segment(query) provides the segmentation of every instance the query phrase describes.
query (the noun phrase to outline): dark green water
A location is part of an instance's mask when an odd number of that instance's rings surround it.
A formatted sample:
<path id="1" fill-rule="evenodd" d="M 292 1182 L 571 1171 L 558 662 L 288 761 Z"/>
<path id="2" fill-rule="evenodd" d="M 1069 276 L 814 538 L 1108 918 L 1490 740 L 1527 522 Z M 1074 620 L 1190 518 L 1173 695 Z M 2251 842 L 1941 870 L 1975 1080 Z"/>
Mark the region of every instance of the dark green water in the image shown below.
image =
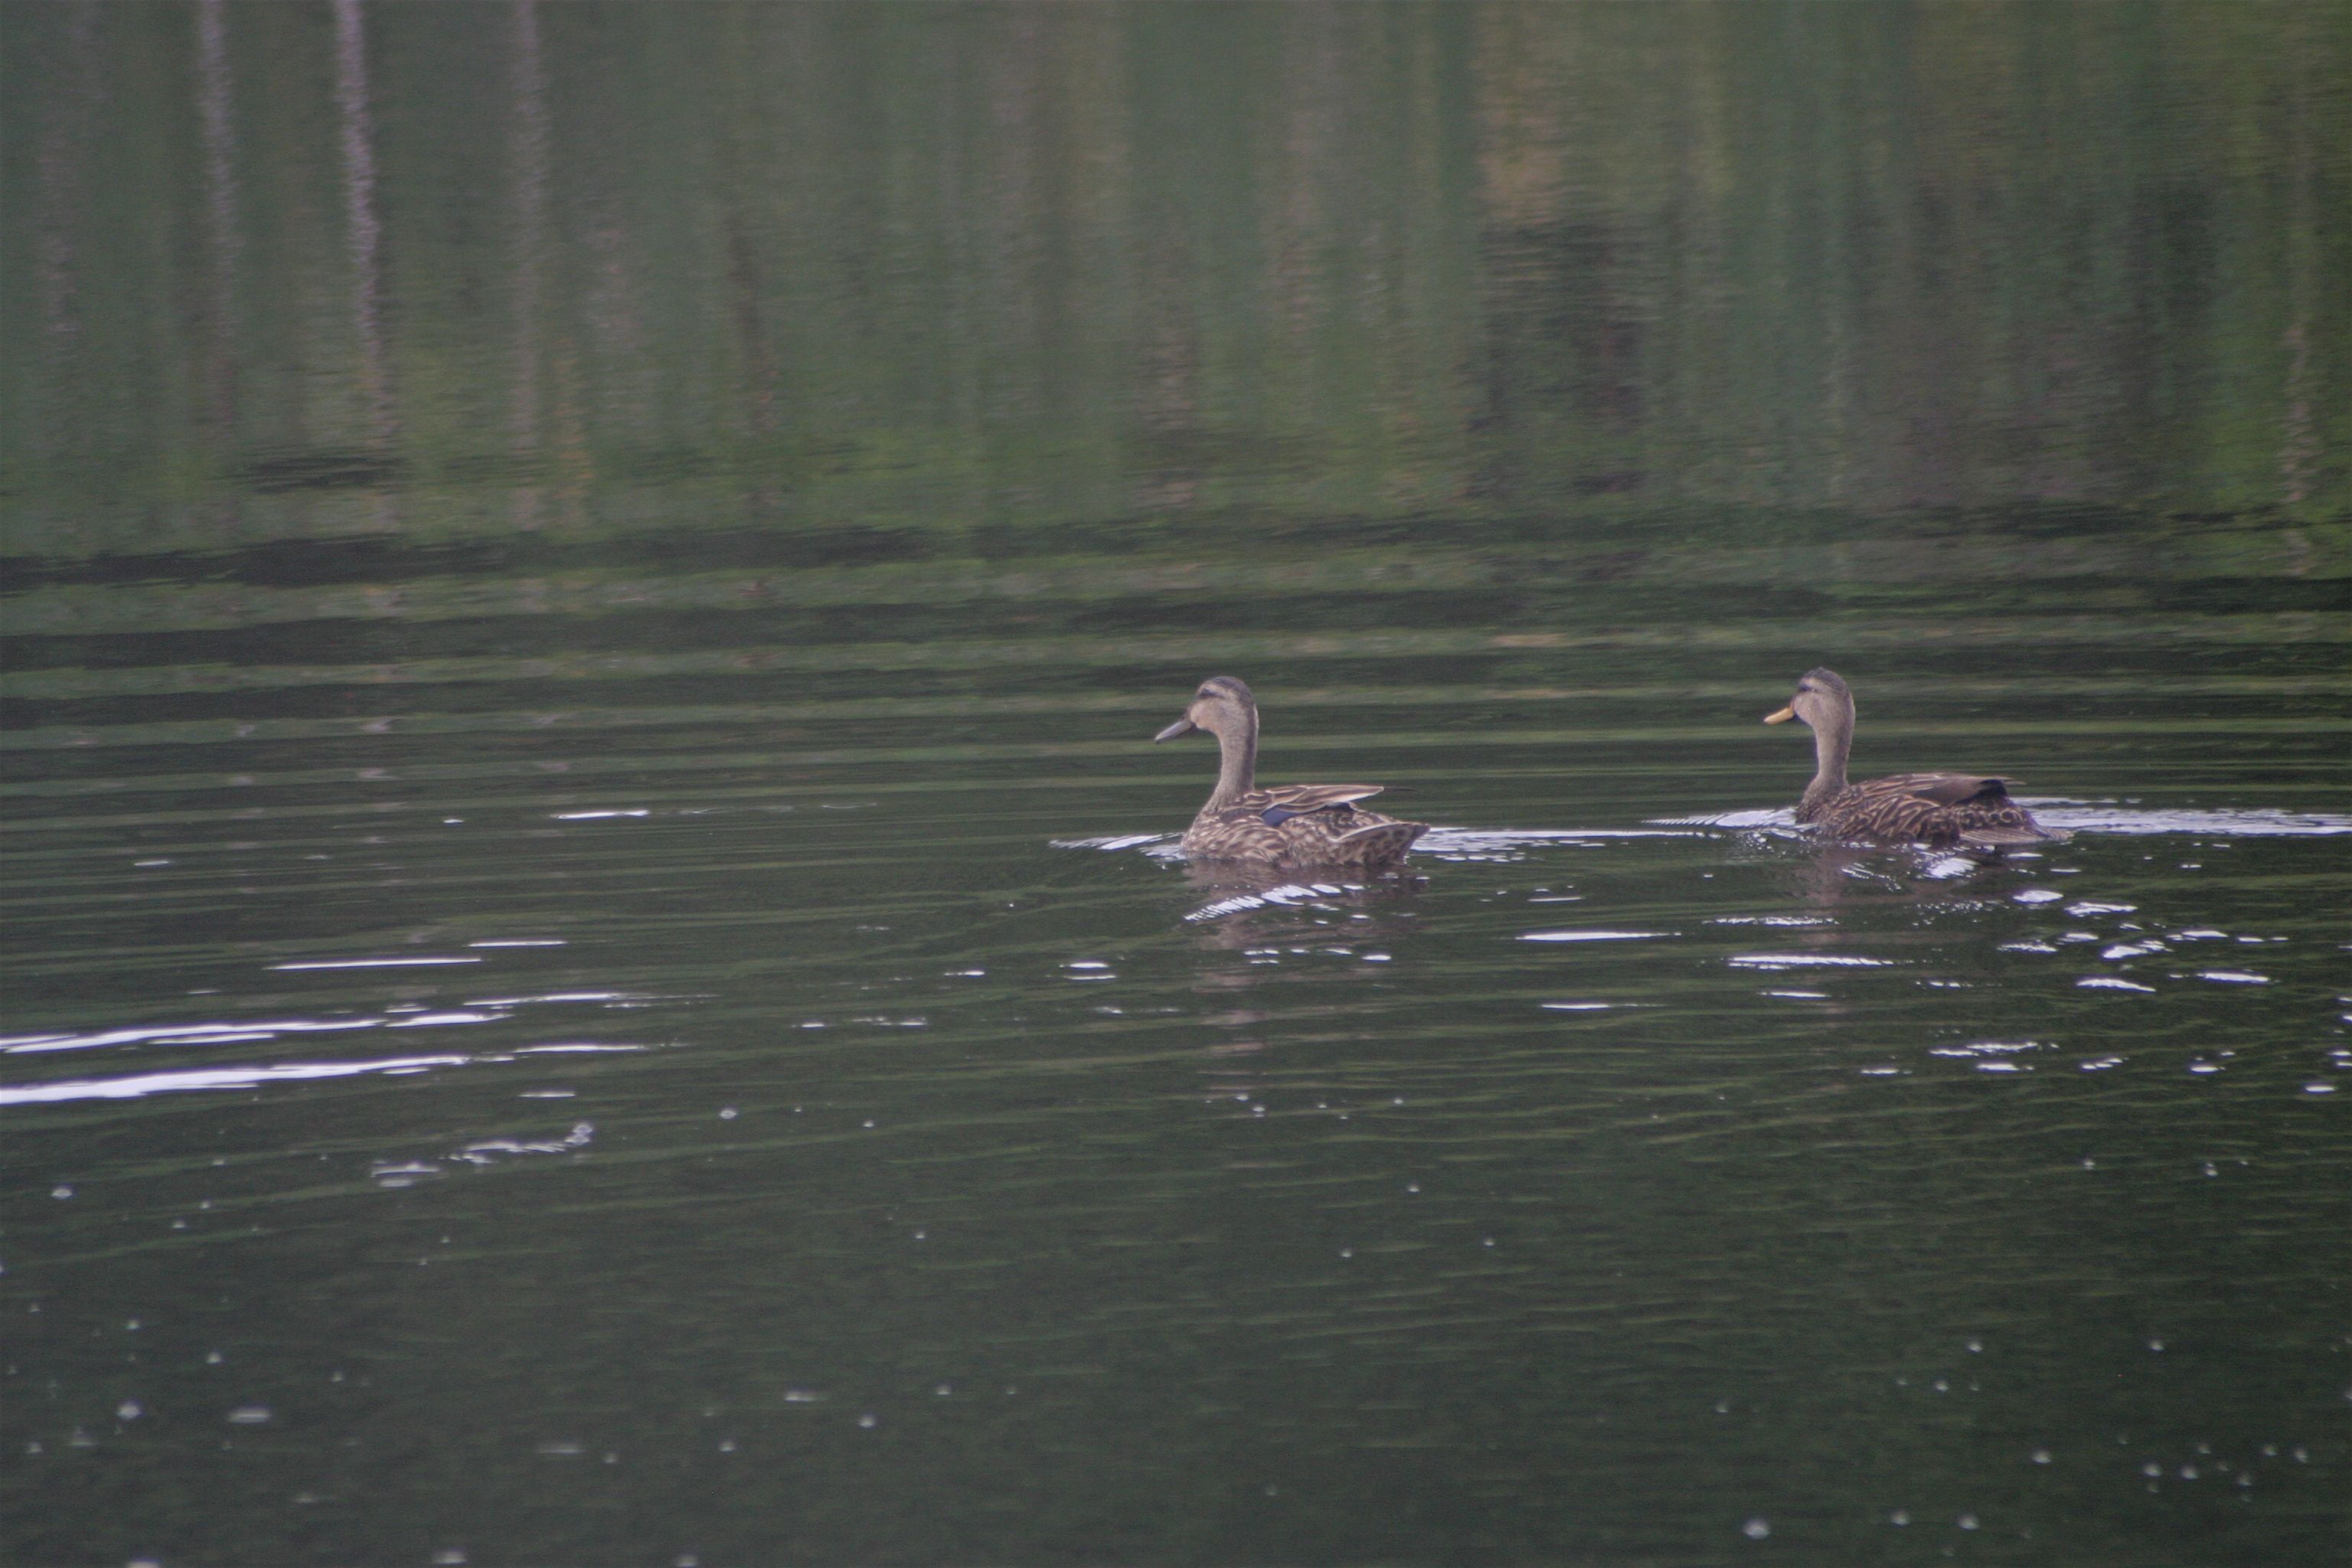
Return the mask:
<path id="1" fill-rule="evenodd" d="M 2336 1564 L 2352 1539 L 2352 814 L 2348 31 L 2335 7 L 595 7 L 58 5 L 0 7 L 0 304 L 5 1026 L 0 1047 L 0 1559 L 13 1564 L 1694 1563 Z M 1397 879 L 1236 879 L 1171 858 L 1213 759 L 1147 741 L 1216 671 L 1256 687 L 1270 782 L 1372 779 L 1437 829 Z M 1824 661 L 1859 693 L 1858 769 L 2001 769 L 2070 842 L 1992 862 L 1823 847 L 1786 828 L 1809 749 L 1756 721 Z"/>

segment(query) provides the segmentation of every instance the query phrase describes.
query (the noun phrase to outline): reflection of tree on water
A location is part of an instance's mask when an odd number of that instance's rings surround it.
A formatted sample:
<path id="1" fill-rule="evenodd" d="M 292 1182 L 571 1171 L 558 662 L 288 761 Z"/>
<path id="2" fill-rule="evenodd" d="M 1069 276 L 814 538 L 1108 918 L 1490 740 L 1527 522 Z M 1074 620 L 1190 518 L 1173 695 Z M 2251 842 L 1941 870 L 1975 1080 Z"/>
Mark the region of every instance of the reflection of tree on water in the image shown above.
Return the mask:
<path id="1" fill-rule="evenodd" d="M 340 114 L 348 247 L 352 270 L 353 334 L 358 351 L 357 384 L 371 454 L 387 464 L 394 456 L 398 434 L 383 320 L 383 227 L 377 206 L 377 165 L 370 88 L 366 27 L 359 0 L 336 0 L 336 97 Z M 398 522 L 390 489 L 377 489 L 373 496 L 375 522 L 387 530 Z"/>
<path id="2" fill-rule="evenodd" d="M 236 317 L 235 293 L 240 240 L 237 219 L 236 142 L 232 120 L 231 79 L 226 53 L 221 0 L 204 0 L 197 12 L 198 108 L 202 128 L 204 237 L 210 284 L 202 295 L 203 416 L 216 449 L 225 450 L 235 438 Z"/>
<path id="3" fill-rule="evenodd" d="M 1413 12 L 991 8 L 943 26 L 829 8 L 375 7 L 338 0 L 322 30 L 300 8 L 205 6 L 162 36 L 137 7 L 0 6 L 16 76 L 10 130 L 32 154 L 0 171 L 28 232 L 0 299 L 0 336 L 29 367 L 2 456 L 49 507 L 107 457 L 109 490 L 184 498 L 188 451 L 238 471 L 205 437 L 231 392 L 243 435 L 276 443 L 358 485 L 385 472 L 505 477 L 559 424 L 568 344 L 592 344 L 573 397 L 596 479 L 737 471 L 782 498 L 821 481 L 832 516 L 903 519 L 910 474 L 931 494 L 1022 495 L 1024 518 L 1069 524 L 1143 506 L 1244 508 L 1297 517 L 1463 507 L 1610 521 L 1628 503 L 1906 505 L 2322 508 L 2343 476 L 2343 314 L 2325 309 L 2330 213 L 2340 209 L 2341 121 L 2325 112 L 2344 46 L 2325 8 L 2085 8 L 2016 27 L 1894 7 L 1823 8 L 1793 28 L 1755 8 L 1443 7 Z M 505 156 L 449 162 L 484 131 L 477 76 L 421 67 L 462 47 L 509 63 Z M 341 236 L 309 216 L 328 179 L 341 186 Z M 163 299 L 191 302 L 193 331 L 147 330 Z M 349 277 L 348 309 L 320 310 L 306 290 Z M 110 94 L 173 72 L 190 92 Z M 227 310 L 227 285 L 271 308 Z"/>

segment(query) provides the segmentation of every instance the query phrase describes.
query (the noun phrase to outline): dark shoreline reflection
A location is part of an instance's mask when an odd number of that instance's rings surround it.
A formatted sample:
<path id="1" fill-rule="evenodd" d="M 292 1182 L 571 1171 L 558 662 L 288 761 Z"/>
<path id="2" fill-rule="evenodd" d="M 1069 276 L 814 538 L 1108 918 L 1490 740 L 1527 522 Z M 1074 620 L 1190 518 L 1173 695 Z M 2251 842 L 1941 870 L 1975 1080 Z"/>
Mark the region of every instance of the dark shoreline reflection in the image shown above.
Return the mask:
<path id="1" fill-rule="evenodd" d="M 1592 517 L 1725 506 L 1853 512 L 2015 507 L 2340 518 L 2347 322 L 2323 304 L 2352 172 L 2340 92 L 2348 46 L 2318 7 L 2116 6 L 1994 20 L 1974 9 L 1431 7 L 1313 21 L 1261 9 L 651 12 L 523 5 L 438 11 L 338 0 L 330 9 L 19 7 L 3 35 L 23 79 L 8 121 L 36 154 L 0 170 L 37 244 L 1 251 L 0 343 L 27 368 L 0 447 L 18 493 L 10 552 L 54 555 L 149 548 L 257 475 L 300 476 L 299 497 L 220 526 L 236 540 L 409 528 L 383 510 L 400 490 L 428 492 L 436 533 L 538 526 L 551 486 L 573 531 L 609 531 L 655 504 L 698 510 L 702 528 L 950 513 L 968 525 L 1246 510 L 1276 518 Z M 135 330 L 138 300 L 200 300 L 188 334 Z M 187 90 L 96 106 L 134 59 Z M 202 178 L 173 171 L 194 104 Z M 341 237 L 320 198 L 340 185 Z"/>

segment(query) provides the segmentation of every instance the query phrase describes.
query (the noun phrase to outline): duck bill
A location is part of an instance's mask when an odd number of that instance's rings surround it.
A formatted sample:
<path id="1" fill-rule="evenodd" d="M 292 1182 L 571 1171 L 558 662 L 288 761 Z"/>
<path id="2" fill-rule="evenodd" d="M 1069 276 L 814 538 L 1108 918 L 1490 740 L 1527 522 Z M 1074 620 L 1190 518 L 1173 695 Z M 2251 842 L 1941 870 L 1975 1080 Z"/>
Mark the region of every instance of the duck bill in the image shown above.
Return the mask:
<path id="1" fill-rule="evenodd" d="M 1188 717 L 1178 721 L 1157 733 L 1153 738 L 1155 742 L 1165 742 L 1192 732 L 1197 727 Z"/>
<path id="2" fill-rule="evenodd" d="M 1769 725 L 1780 724 L 1797 717 L 1792 706 L 1785 706 L 1780 710 L 1764 717 L 1762 722 Z"/>

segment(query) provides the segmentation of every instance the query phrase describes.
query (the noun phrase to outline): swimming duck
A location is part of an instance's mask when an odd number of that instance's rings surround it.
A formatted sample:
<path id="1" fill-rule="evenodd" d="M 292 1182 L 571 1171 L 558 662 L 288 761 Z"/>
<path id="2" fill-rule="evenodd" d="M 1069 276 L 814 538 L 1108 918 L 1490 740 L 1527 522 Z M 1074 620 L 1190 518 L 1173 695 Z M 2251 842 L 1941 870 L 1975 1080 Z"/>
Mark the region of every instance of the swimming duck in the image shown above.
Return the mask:
<path id="1" fill-rule="evenodd" d="M 1832 670 L 1818 667 L 1802 677 L 1790 704 L 1764 718 L 1767 725 L 1799 719 L 1813 730 L 1818 770 L 1795 809 L 1797 823 L 1819 826 L 1839 838 L 1885 843 L 1917 842 L 1932 847 L 2017 845 L 2063 838 L 2066 833 L 2042 827 L 2025 808 L 2009 798 L 2004 778 L 1948 773 L 1901 773 L 1857 784 L 1848 783 L 1845 773 L 1854 722 L 1854 704 L 1847 683 Z"/>
<path id="2" fill-rule="evenodd" d="M 1399 864 L 1428 826 L 1356 808 L 1356 803 L 1382 792 L 1377 784 L 1256 787 L 1254 775 L 1259 725 L 1255 699 L 1244 680 L 1221 675 L 1202 682 L 1182 718 L 1156 734 L 1155 742 L 1165 742 L 1199 730 L 1218 737 L 1222 761 L 1217 784 L 1180 842 L 1192 857 L 1269 862 L 1278 866 L 1339 865 L 1375 868 Z"/>

